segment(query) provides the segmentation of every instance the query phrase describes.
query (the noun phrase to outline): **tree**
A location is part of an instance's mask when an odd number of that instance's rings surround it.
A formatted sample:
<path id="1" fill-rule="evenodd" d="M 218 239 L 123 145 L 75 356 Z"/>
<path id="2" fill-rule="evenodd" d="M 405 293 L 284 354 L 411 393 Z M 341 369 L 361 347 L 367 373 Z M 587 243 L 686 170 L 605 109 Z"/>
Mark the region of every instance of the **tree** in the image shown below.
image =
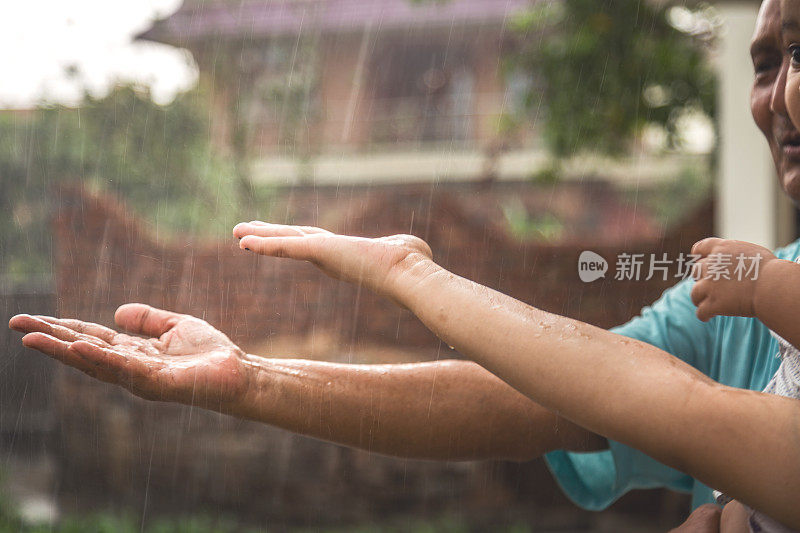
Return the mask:
<path id="1" fill-rule="evenodd" d="M 671 146 L 678 144 L 678 126 L 681 116 L 694 109 L 713 117 L 715 113 L 715 79 L 706 59 L 715 26 L 713 10 L 698 3 L 693 10 L 670 3 L 639 0 L 564 0 L 559 2 L 539 2 L 513 22 L 518 47 L 510 63 L 541 83 L 534 84 L 526 99 L 527 108 L 544 116 L 544 140 L 555 155 L 564 156 L 587 150 L 617 155 L 629 149 L 631 140 L 649 123 L 663 127 Z"/>
<path id="2" fill-rule="evenodd" d="M 240 213 L 233 162 L 212 150 L 203 96 L 197 91 L 183 94 L 166 106 L 155 105 L 147 92 L 131 86 L 122 86 L 102 98 L 87 97 L 77 109 L 58 106 L 41 108 L 27 114 L 11 113 L 0 114 L 0 223 L 0 274 L 23 280 L 32 273 L 49 273 L 49 193 L 59 184 L 80 182 L 88 187 L 117 195 L 146 219 L 158 225 L 160 232 L 190 232 L 196 234 L 227 234 Z"/>

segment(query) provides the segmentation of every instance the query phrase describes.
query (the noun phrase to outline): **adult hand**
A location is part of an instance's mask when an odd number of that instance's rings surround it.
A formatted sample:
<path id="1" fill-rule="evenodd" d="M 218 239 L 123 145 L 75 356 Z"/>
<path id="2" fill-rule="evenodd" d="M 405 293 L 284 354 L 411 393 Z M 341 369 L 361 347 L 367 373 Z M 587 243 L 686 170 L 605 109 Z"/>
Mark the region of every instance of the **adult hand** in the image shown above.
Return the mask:
<path id="1" fill-rule="evenodd" d="M 224 411 L 246 393 L 251 378 L 246 354 L 222 333 L 198 318 L 158 309 L 142 304 L 125 304 L 116 311 L 115 320 L 120 327 L 130 332 L 150 337 L 146 338 L 120 333 L 104 326 L 79 320 L 27 315 L 17 315 L 10 320 L 9 327 L 26 334 L 21 341 L 25 346 L 42 352 L 97 379 L 122 386 L 136 395 L 149 400 L 173 401 Z"/>
<path id="2" fill-rule="evenodd" d="M 364 285 L 381 294 L 394 298 L 392 291 L 395 279 L 405 268 L 422 263 L 427 267 L 433 266 L 431 249 L 423 240 L 411 235 L 396 235 L 378 238 L 366 238 L 340 235 L 318 228 L 306 226 L 290 226 L 253 221 L 249 223 L 240 223 L 233 230 L 234 236 L 240 239 L 241 248 L 263 255 L 309 261 L 333 278 Z"/>

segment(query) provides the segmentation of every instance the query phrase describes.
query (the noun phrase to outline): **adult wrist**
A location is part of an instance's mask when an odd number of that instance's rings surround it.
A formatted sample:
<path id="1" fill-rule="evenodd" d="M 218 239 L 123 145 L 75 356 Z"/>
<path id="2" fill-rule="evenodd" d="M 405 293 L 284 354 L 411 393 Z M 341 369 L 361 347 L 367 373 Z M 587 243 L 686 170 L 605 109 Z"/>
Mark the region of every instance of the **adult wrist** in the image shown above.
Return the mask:
<path id="1" fill-rule="evenodd" d="M 251 419 L 258 418 L 256 415 L 262 402 L 262 396 L 269 387 L 265 387 L 266 372 L 264 366 L 265 359 L 261 357 L 245 353 L 241 357 L 241 368 L 243 385 L 240 390 L 231 401 L 229 405 L 230 412 L 239 417 Z"/>

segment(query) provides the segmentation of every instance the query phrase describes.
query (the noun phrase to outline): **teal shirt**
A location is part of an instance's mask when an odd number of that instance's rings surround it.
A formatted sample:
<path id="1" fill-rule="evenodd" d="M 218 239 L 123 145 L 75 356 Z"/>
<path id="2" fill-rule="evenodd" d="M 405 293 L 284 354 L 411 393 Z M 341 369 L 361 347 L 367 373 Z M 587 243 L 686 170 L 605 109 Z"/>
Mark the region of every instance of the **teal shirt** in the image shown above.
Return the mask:
<path id="1" fill-rule="evenodd" d="M 693 280 L 684 280 L 666 291 L 652 306 L 644 308 L 639 316 L 612 331 L 653 345 L 678 357 L 718 382 L 733 387 L 752 390 L 763 390 L 780 365 L 777 342 L 763 324 L 754 318 L 732 317 L 715 317 L 706 324 L 696 318 L 696 309 L 690 297 Z M 617 442 L 609 441 L 609 450 L 589 453 L 554 451 L 545 456 L 548 466 L 563 490 L 578 506 L 591 510 L 602 510 L 629 490 L 662 487 L 684 492 L 691 492 L 693 496 L 693 507 L 713 501 L 711 489 L 683 473 L 662 464 L 639 451 Z M 775 252 L 779 258 L 794 260 L 800 255 L 800 239 L 790 245 Z"/>

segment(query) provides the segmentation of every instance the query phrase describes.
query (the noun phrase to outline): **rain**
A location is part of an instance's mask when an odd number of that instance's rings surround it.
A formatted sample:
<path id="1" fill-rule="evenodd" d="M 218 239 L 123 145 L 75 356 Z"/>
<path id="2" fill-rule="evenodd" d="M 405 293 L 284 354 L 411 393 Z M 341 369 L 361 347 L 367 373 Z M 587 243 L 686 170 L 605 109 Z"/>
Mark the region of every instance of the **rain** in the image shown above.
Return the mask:
<path id="1" fill-rule="evenodd" d="M 535 424 L 544 420 L 553 440 L 567 439 L 577 426 L 561 408 L 531 404 L 529 389 L 473 356 L 478 346 L 553 342 L 595 350 L 599 332 L 626 323 L 691 273 L 691 245 L 714 234 L 777 248 L 797 239 L 799 217 L 773 176 L 772 160 L 747 108 L 752 74 L 748 49 L 759 6 L 662 0 L 148 0 L 54 2 L 39 0 L 0 7 L 7 61 L 0 77 L 0 299 L 4 316 L 33 315 L 0 333 L 0 531 L 196 532 L 305 531 L 665 531 L 684 523 L 693 508 L 691 495 L 662 480 L 612 498 L 600 509 L 573 500 Z M 444 295 L 425 285 L 424 305 L 393 291 L 403 280 L 396 265 L 372 275 L 399 250 L 430 260 L 445 281 L 506 322 L 479 321 L 473 345 L 447 327 L 466 320 Z M 495 325 L 520 319 L 531 331 L 526 340 Z M 360 238 L 340 242 L 349 253 L 324 248 L 328 232 Z M 642 343 L 619 337 L 614 348 L 635 358 Z M 590 433 L 607 447 L 569 455 L 611 457 L 606 435 Z M 301 240 L 320 250 L 317 256 L 293 247 Z M 346 255 L 350 271 L 335 270 Z"/>

